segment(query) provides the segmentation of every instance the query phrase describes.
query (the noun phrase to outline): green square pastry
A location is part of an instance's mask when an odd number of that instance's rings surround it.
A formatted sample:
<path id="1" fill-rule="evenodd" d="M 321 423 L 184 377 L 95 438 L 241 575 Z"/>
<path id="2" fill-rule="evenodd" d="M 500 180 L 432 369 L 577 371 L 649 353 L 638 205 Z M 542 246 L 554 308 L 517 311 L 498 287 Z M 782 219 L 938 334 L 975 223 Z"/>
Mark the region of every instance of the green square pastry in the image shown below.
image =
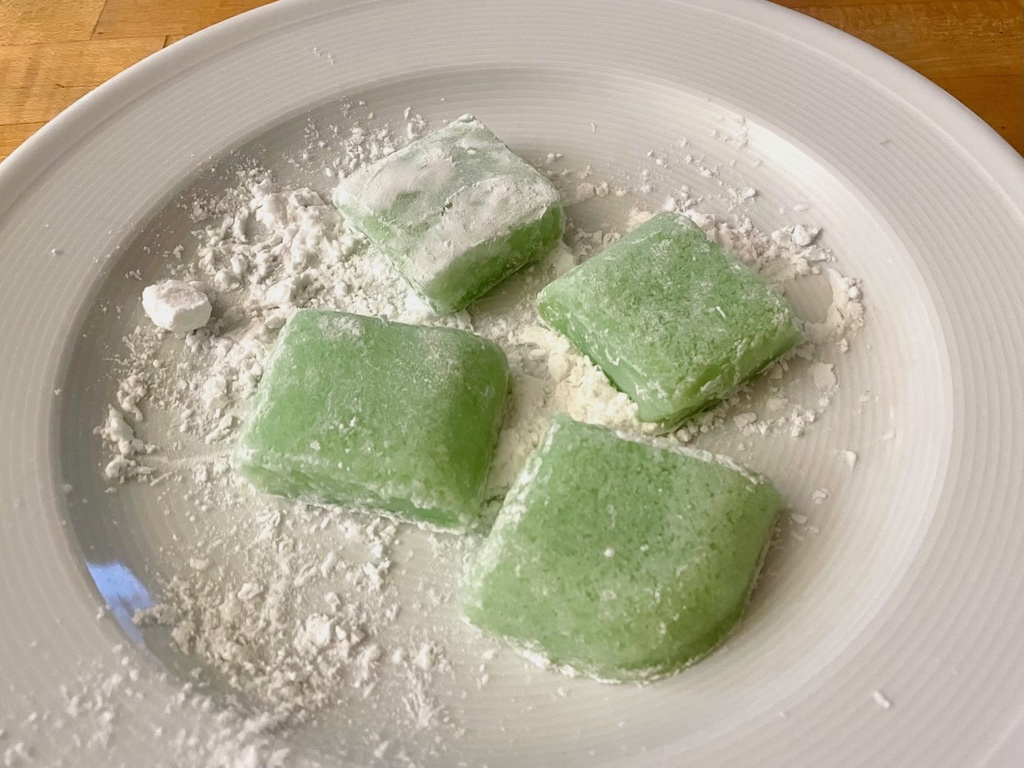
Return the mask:
<path id="1" fill-rule="evenodd" d="M 538 311 L 546 323 L 562 334 L 604 371 L 613 384 L 637 402 L 639 419 L 671 430 L 692 414 L 721 400 L 734 388 L 801 341 L 801 334 L 786 300 L 754 272 L 721 247 L 709 241 L 695 224 L 680 214 L 663 211 L 597 255 L 550 283 L 538 297 Z"/>
<path id="2" fill-rule="evenodd" d="M 516 271 L 542 257 L 560 241 L 564 224 L 563 210 L 556 190 L 541 174 L 509 150 L 487 127 L 471 116 L 465 116 L 342 180 L 334 194 L 335 204 L 351 224 L 363 232 L 380 251 L 387 255 L 415 290 L 440 314 L 459 311 Z"/>
<path id="3" fill-rule="evenodd" d="M 506 498 L 493 529 L 469 569 L 463 603 L 465 614 L 476 626 L 558 666 L 607 681 L 646 680 L 673 673 L 704 656 L 720 642 L 742 614 L 783 502 L 769 481 L 722 458 L 695 451 L 670 450 L 626 439 L 605 428 L 576 422 L 559 414 Z"/>
<path id="4" fill-rule="evenodd" d="M 234 453 L 235 467 L 256 486 L 272 494 L 321 503 L 362 505 L 378 508 L 410 520 L 442 528 L 467 529 L 478 517 L 510 379 L 505 353 L 493 343 L 462 330 L 404 325 L 351 314 L 306 309 L 296 312 L 282 330 L 270 357 Z"/>

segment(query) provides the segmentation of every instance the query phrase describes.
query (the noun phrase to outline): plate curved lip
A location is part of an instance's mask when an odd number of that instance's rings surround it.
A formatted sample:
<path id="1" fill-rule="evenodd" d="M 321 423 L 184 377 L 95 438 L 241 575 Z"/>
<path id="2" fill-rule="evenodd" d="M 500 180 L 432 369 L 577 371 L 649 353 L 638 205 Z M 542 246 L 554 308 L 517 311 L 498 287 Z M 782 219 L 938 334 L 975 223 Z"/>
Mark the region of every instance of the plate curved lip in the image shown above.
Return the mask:
<path id="1" fill-rule="evenodd" d="M 230 44 L 234 45 L 273 31 L 280 22 L 297 23 L 316 15 L 312 10 L 341 11 L 341 6 L 317 0 L 301 0 L 288 4 L 277 4 L 258 8 L 202 31 L 138 63 L 82 98 L 32 137 L 0 166 L 0 199 L 0 225 L 20 191 L 28 188 L 83 136 L 102 123 L 107 116 L 182 71 L 182 64 L 195 67 L 202 61 L 191 57 L 206 51 L 210 55 Z M 947 140 L 971 157 L 1004 196 L 1007 208 L 1015 211 L 1024 219 L 1024 195 L 1015 196 L 1018 186 L 1024 191 L 1024 160 L 991 128 L 945 91 L 886 54 L 838 30 L 784 7 L 744 0 L 672 0 L 680 5 L 699 7 L 726 16 L 742 12 L 747 18 L 782 19 L 804 34 L 792 38 L 852 67 L 850 58 L 861 60 L 877 74 L 885 75 L 884 87 L 910 105 L 942 131 Z M 1022 723 L 1019 718 L 1004 738 L 1019 741 Z M 374 4 L 377 0 L 345 3 L 350 7 Z M 830 47 L 815 48 L 814 40 L 828 41 Z M 5 187 L 16 194 L 4 196 Z M 1011 255 L 1001 254 L 1007 264 Z M 0 253 L 0 264 L 7 257 Z"/>
<path id="2" fill-rule="evenodd" d="M 795 10 L 770 2 L 758 2 L 756 12 L 769 18 L 773 15 L 787 18 L 786 24 L 794 30 L 801 29 L 809 34 L 834 43 L 836 47 L 832 49 L 810 46 L 842 65 L 863 72 L 863 67 L 853 67 L 851 59 L 871 66 L 875 82 L 884 83 L 886 88 L 930 118 L 934 126 L 967 154 L 972 154 L 964 140 L 965 136 L 981 142 L 981 147 L 995 165 L 985 166 L 1007 194 L 1007 200 L 1024 213 L 1024 158 L 994 129 L 968 107 L 934 82 L 890 54 L 840 29 Z M 941 116 L 955 118 L 959 124 L 954 131 L 937 118 Z M 724 0 L 714 6 L 716 10 L 729 5 L 744 4 L 744 0 Z M 807 38 L 789 34 L 797 43 L 806 44 Z M 699 0 L 677 0 L 684 3 L 706 5 Z M 1015 185 L 1022 194 L 1015 197 L 1011 194 Z M 886 75 L 884 82 L 879 75 Z"/>
<path id="3" fill-rule="evenodd" d="M 8 184 L 17 189 L 16 182 L 26 185 L 53 162 L 79 135 L 84 134 L 109 114 L 187 67 L 196 66 L 202 59 L 191 58 L 197 54 L 217 52 L 216 43 L 235 44 L 272 31 L 281 22 L 295 23 L 317 14 L 304 14 L 305 9 L 325 8 L 324 13 L 375 3 L 382 4 L 387 0 L 349 0 L 331 5 L 318 0 L 293 0 L 289 3 L 273 3 L 255 8 L 201 30 L 143 59 L 83 96 L 51 120 L 0 163 L 0 189 Z M 698 7 L 729 18 L 738 15 L 759 16 L 768 22 L 777 20 L 806 35 L 789 34 L 792 40 L 811 47 L 807 35 L 831 42 L 836 48 L 815 47 L 846 67 L 854 57 L 890 77 L 887 87 L 908 103 L 915 106 L 960 147 L 966 151 L 964 136 L 972 137 L 990 157 L 984 166 L 1024 217 L 1024 159 L 1005 139 L 960 101 L 921 74 L 889 54 L 837 28 L 792 9 L 774 3 L 755 0 L 674 0 L 677 4 Z M 949 129 L 938 117 L 955 118 L 957 131 Z"/>

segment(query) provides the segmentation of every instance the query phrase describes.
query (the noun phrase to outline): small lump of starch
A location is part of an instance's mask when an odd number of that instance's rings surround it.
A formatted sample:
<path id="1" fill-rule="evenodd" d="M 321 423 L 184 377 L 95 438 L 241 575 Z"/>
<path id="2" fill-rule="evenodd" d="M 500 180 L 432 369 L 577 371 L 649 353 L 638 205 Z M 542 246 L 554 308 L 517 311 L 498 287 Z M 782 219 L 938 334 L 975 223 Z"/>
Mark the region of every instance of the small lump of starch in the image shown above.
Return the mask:
<path id="1" fill-rule="evenodd" d="M 457 312 L 515 272 L 542 257 L 560 241 L 565 216 L 556 189 L 540 173 L 516 155 L 477 119 L 467 115 L 342 180 L 334 194 L 334 202 L 350 224 L 361 230 L 380 251 L 387 255 L 412 287 L 440 314 Z"/>
<path id="2" fill-rule="evenodd" d="M 786 300 L 734 256 L 710 240 L 685 215 L 663 211 L 597 255 L 550 283 L 538 297 L 538 313 L 549 326 L 561 333 L 603 370 L 613 384 L 637 402 L 639 420 L 654 423 L 668 432 L 694 413 L 714 404 L 803 338 Z"/>
<path id="3" fill-rule="evenodd" d="M 236 468 L 256 486 L 272 494 L 319 503 L 368 506 L 423 525 L 464 531 L 477 520 L 509 384 L 509 368 L 504 352 L 494 343 L 458 329 L 404 325 L 346 313 L 304 309 L 295 313 L 281 332 L 255 396 L 252 410 L 245 422 L 233 457 Z"/>
<path id="4" fill-rule="evenodd" d="M 603 427 L 579 423 L 559 413 L 506 498 L 493 529 L 470 567 L 462 606 L 473 624 L 556 666 L 607 681 L 647 680 L 671 674 L 698 660 L 718 645 L 742 614 L 783 501 L 770 482 L 723 459 L 695 451 L 670 450 L 626 439 Z"/>
<path id="5" fill-rule="evenodd" d="M 143 309 L 152 322 L 160 328 L 182 335 L 203 327 L 211 317 L 212 307 L 208 297 L 204 292 L 187 282 L 171 279 L 167 279 L 146 287 L 142 294 Z"/>

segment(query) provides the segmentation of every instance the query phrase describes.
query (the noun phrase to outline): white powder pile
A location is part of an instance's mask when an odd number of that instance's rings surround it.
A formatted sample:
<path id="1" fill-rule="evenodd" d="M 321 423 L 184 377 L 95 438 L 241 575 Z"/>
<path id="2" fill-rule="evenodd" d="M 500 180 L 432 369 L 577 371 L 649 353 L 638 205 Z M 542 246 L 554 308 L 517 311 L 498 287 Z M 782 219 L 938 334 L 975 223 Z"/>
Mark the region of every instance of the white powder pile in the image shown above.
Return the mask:
<path id="1" fill-rule="evenodd" d="M 256 765 L 276 765 L 285 759 L 257 739 L 269 722 L 284 728 L 306 721 L 321 709 L 360 701 L 372 710 L 387 698 L 399 705 L 377 713 L 411 732 L 429 729 L 458 736 L 457 694 L 442 694 L 453 674 L 442 636 L 402 626 L 400 618 L 413 604 L 427 613 L 453 598 L 447 587 L 401 586 L 393 576 L 404 549 L 403 526 L 370 515 L 282 502 L 259 495 L 233 474 L 228 461 L 234 433 L 243 420 L 277 333 L 292 312 L 304 306 L 335 309 L 410 323 L 451 325 L 494 339 L 507 353 L 514 381 L 490 482 L 489 498 L 495 508 L 556 411 L 642 438 L 649 431 L 635 419 L 636 407 L 563 338 L 540 325 L 533 305 L 537 292 L 553 278 L 618 239 L 618 231 L 585 231 L 570 225 L 566 246 L 463 312 L 444 318 L 434 315 L 360 233 L 348 228 L 330 203 L 309 188 L 283 189 L 265 172 L 242 172 L 238 186 L 218 200 L 194 202 L 195 240 L 165 254 L 167 275 L 205 296 L 213 310 L 209 322 L 183 339 L 174 335 L 186 324 L 141 322 L 125 339 L 126 354 L 117 361 L 118 387 L 98 432 L 110 452 L 103 474 L 113 482 L 159 482 L 161 493 L 183 496 L 196 511 L 189 520 L 202 530 L 196 551 L 161 586 L 161 603 L 135 616 L 141 626 L 167 632 L 175 646 L 234 693 L 238 706 L 256 719 L 234 715 L 242 741 L 188 745 L 187 749 L 234 749 L 235 758 L 210 765 L 250 766 L 237 756 L 246 750 L 264 751 Z M 790 361 L 774 363 L 756 400 L 750 386 L 668 438 L 687 443 L 728 422 L 750 437 L 778 432 L 799 436 L 826 409 L 839 382 L 826 352 L 848 350 L 850 337 L 864 323 L 860 282 L 826 266 L 832 297 L 822 322 L 806 326 L 809 341 L 790 359 L 803 361 L 818 395 L 807 404 L 791 392 Z M 820 230 L 796 224 L 765 235 L 743 217 L 721 218 L 699 211 L 699 201 L 683 188 L 663 205 L 684 212 L 706 232 L 783 290 L 793 282 L 820 273 L 833 255 L 816 244 Z M 330 139 L 312 136 L 311 143 L 337 152 L 324 174 L 333 180 L 394 151 L 406 139 L 422 135 L 426 122 L 408 111 L 401 141 L 386 129 L 353 128 Z M 549 173 L 573 202 L 637 192 L 593 178 L 592 170 L 553 169 L 563 158 L 549 154 Z M 457 574 L 475 539 L 416 533 L 428 539 L 435 559 Z M 371 743 L 373 755 L 387 765 L 400 759 L 387 740 Z M 727 188 L 732 202 L 750 201 L 757 192 Z M 627 228 L 650 216 L 644 207 L 635 208 Z M 192 309 L 204 302 L 189 293 Z M 645 175 L 637 189 L 651 189 Z"/>
<path id="2" fill-rule="evenodd" d="M 218 546 L 189 562 L 193 572 L 171 579 L 164 602 L 135 616 L 136 622 L 144 626 L 150 621 L 172 627 L 171 636 L 182 650 L 204 660 L 215 660 L 215 671 L 248 702 L 284 720 L 297 721 L 335 700 L 338 690 L 350 689 L 351 695 L 360 695 L 377 683 L 377 663 L 384 653 L 378 637 L 395 619 L 399 604 L 386 578 L 391 564 L 387 552 L 395 533 L 394 524 L 376 520 L 365 526 L 321 514 L 318 520 L 302 519 L 301 508 L 294 514 L 262 521 L 264 541 L 274 540 L 277 547 L 253 547 L 247 575 L 226 574 L 218 565 Z M 324 522 L 336 526 L 355 546 L 343 549 L 345 560 L 331 547 L 314 564 L 311 551 L 296 544 L 301 538 L 321 535 Z"/>

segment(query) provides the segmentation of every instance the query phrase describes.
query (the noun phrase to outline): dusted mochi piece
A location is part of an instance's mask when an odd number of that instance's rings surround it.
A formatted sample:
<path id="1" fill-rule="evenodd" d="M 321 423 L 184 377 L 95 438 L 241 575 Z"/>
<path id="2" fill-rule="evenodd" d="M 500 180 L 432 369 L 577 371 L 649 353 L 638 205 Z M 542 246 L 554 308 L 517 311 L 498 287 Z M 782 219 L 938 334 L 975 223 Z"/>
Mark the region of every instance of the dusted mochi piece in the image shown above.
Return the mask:
<path id="1" fill-rule="evenodd" d="M 740 617 L 783 502 L 768 480 L 704 452 L 663 449 L 625 439 L 602 427 L 579 423 L 560 413 L 510 491 L 491 532 L 470 568 L 464 598 L 464 613 L 476 626 L 552 663 L 607 681 L 648 680 L 675 672 L 713 650 Z"/>
<path id="2" fill-rule="evenodd" d="M 550 283 L 538 297 L 538 313 L 549 326 L 561 333 L 603 370 L 613 384 L 637 402 L 639 419 L 671 430 L 692 414 L 721 400 L 734 388 L 801 341 L 801 335 L 787 302 L 754 272 L 721 247 L 709 241 L 695 224 L 680 214 L 663 211 L 597 255 Z"/>
<path id="3" fill-rule="evenodd" d="M 493 343 L 462 330 L 405 325 L 352 314 L 305 309 L 295 313 L 282 330 L 256 394 L 251 414 L 246 420 L 233 458 L 237 469 L 257 487 L 277 495 L 323 503 L 367 505 L 436 527 L 465 529 L 477 519 L 508 389 L 509 372 L 505 353 Z"/>
<path id="4" fill-rule="evenodd" d="M 458 311 L 527 264 L 537 261 L 561 239 L 565 219 L 557 191 L 541 174 L 509 150 L 484 124 L 466 115 L 341 181 L 334 194 L 334 202 L 349 222 L 364 233 L 389 258 L 417 292 L 440 314 Z"/>

